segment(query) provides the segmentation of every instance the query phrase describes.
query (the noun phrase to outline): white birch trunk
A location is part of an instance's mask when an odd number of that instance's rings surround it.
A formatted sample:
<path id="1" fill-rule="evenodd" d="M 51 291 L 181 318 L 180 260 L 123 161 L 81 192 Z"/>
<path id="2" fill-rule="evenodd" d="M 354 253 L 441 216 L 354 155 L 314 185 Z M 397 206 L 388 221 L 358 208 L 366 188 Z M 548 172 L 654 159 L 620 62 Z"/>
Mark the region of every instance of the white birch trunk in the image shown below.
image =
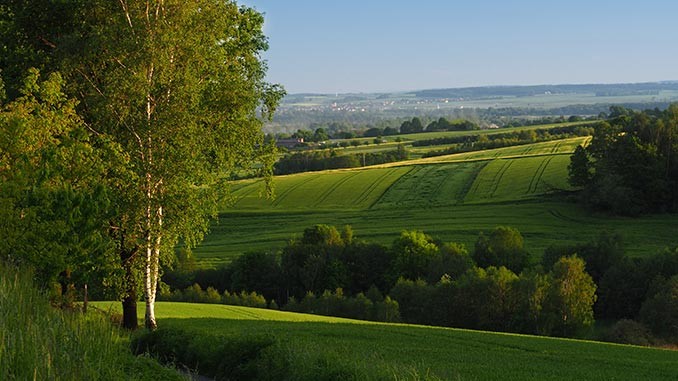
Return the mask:
<path id="1" fill-rule="evenodd" d="M 153 275 L 155 266 L 155 255 L 153 233 L 152 197 L 151 174 L 147 172 L 146 179 L 146 195 L 147 199 L 146 214 L 146 232 L 145 236 L 146 246 L 146 251 L 144 271 L 144 277 L 145 281 L 144 286 L 145 303 L 146 307 L 145 312 L 145 324 L 146 328 L 153 330 L 157 328 L 157 324 L 155 318 L 154 309 L 155 295 L 153 295 L 154 284 L 154 279 Z"/>

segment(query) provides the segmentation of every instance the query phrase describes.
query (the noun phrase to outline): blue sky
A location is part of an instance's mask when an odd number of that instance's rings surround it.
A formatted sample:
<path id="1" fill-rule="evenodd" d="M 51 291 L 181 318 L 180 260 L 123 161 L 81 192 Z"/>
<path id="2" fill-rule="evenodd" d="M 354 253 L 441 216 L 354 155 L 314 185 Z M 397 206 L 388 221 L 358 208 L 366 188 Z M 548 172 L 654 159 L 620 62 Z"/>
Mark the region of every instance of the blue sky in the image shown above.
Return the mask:
<path id="1" fill-rule="evenodd" d="M 674 47 L 678 39 L 678 1 L 661 0 L 629 1 L 625 0 L 515 1 L 459 1 L 421 0 L 415 1 L 242 0 L 238 1 L 265 13 L 265 31 L 271 47 L 264 55 L 269 65 L 268 80 L 285 86 L 289 93 L 310 92 L 373 92 L 472 86 L 583 83 L 639 82 L 678 79 L 678 50 Z"/>

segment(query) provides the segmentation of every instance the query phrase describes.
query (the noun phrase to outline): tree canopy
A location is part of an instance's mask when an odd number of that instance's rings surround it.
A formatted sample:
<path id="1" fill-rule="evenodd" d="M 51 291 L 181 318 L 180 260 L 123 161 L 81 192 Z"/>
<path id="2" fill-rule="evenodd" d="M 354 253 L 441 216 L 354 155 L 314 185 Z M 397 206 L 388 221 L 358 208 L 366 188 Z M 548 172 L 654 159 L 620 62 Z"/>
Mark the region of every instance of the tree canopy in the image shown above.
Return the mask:
<path id="1" fill-rule="evenodd" d="M 598 125 L 595 130 L 591 144 L 585 148 L 578 148 L 571 157 L 569 181 L 573 185 L 583 187 L 582 199 L 595 208 L 607 210 L 617 214 L 634 215 L 651 212 L 674 211 L 678 210 L 678 104 L 672 104 L 665 111 L 655 110 L 636 112 L 617 106 L 613 106 L 610 113 L 611 119 Z"/>

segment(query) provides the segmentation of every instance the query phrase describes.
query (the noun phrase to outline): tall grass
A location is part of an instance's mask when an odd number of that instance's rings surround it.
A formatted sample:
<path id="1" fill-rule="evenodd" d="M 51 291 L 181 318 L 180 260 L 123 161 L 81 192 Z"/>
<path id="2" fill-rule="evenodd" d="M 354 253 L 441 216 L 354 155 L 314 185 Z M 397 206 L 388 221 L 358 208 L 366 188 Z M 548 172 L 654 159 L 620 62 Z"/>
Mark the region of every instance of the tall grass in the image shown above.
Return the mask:
<path id="1" fill-rule="evenodd" d="M 167 379 L 182 379 L 175 371 L 162 367 L 151 359 L 133 356 L 129 350 L 129 338 L 112 325 L 104 315 L 96 313 L 82 314 L 78 312 L 68 312 L 53 309 L 48 303 L 46 295 L 37 289 L 33 283 L 31 272 L 24 269 L 18 269 L 0 262 L 0 380 L 114 380 L 131 379 L 144 380 Z"/>

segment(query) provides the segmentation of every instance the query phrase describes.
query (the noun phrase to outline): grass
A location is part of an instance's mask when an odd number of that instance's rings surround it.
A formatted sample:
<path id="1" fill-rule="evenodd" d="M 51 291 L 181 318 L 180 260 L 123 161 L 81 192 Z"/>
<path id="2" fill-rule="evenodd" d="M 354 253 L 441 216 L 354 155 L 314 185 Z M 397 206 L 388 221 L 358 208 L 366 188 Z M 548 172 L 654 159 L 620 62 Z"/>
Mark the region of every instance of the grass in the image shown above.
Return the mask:
<path id="1" fill-rule="evenodd" d="M 231 209 L 224 208 L 203 244 L 195 250 L 202 266 L 211 267 L 225 263 L 244 252 L 275 250 L 283 247 L 289 239 L 313 224 L 352 225 L 358 239 L 389 244 L 404 230 L 420 229 L 444 241 L 461 242 L 471 249 L 480 231 L 488 231 L 502 224 L 520 229 L 534 261 L 538 260 L 544 249 L 550 245 L 583 242 L 591 239 L 604 230 L 618 232 L 624 237 L 627 251 L 631 256 L 652 255 L 665 248 L 678 245 L 678 219 L 673 215 L 655 215 L 631 219 L 591 213 L 554 191 L 571 189 L 565 181 L 570 152 L 577 146 L 586 143 L 588 138 L 573 138 L 551 142 L 435 157 L 360 169 L 340 170 L 282 176 L 275 179 L 278 197 L 273 202 L 257 197 L 262 183 L 250 180 L 236 183 L 233 187 L 235 196 L 240 198 Z"/>
<path id="2" fill-rule="evenodd" d="M 357 239 L 389 244 L 404 230 L 422 230 L 444 241 L 462 243 L 471 249 L 480 231 L 488 232 L 501 224 L 519 229 L 525 238 L 525 246 L 536 262 L 548 245 L 575 243 L 588 241 L 604 230 L 618 232 L 623 236 L 627 253 L 632 256 L 642 256 L 655 254 L 664 248 L 678 245 L 678 222 L 675 215 L 657 215 L 638 218 L 613 217 L 589 213 L 575 204 L 554 200 L 530 200 L 518 202 L 455 205 L 425 208 L 408 208 L 372 209 L 361 211 L 280 211 L 230 212 L 220 214 L 219 222 L 212 225 L 210 234 L 202 245 L 195 250 L 202 266 L 216 266 L 226 262 L 246 251 L 267 251 L 282 248 L 291 237 L 301 235 L 304 229 L 315 224 L 352 225 Z"/>
<path id="3" fill-rule="evenodd" d="M 49 304 L 45 295 L 36 289 L 32 282 L 32 275 L 29 271 L 15 269 L 0 263 L 0 380 L 154 380 L 158 379 L 173 380 L 183 380 L 175 371 L 162 367 L 150 358 L 133 356 L 129 349 L 129 337 L 118 331 L 104 315 L 90 312 L 85 316 L 78 312 L 65 312 L 53 309 Z"/>
<path id="4" fill-rule="evenodd" d="M 211 337 L 215 340 L 229 336 L 270 335 L 295 354 L 297 359 L 304 356 L 321 356 L 340 359 L 359 369 L 378 369 L 390 374 L 390 379 L 472 379 L 495 380 L 528 379 L 554 380 L 591 379 L 677 379 L 678 373 L 675 363 L 678 359 L 678 352 L 665 350 L 583 341 L 399 324 L 368 323 L 343 319 L 222 305 L 202 305 L 178 303 L 157 303 L 159 327 L 186 331 L 197 337 Z M 111 303 L 101 302 L 103 308 Z"/>

